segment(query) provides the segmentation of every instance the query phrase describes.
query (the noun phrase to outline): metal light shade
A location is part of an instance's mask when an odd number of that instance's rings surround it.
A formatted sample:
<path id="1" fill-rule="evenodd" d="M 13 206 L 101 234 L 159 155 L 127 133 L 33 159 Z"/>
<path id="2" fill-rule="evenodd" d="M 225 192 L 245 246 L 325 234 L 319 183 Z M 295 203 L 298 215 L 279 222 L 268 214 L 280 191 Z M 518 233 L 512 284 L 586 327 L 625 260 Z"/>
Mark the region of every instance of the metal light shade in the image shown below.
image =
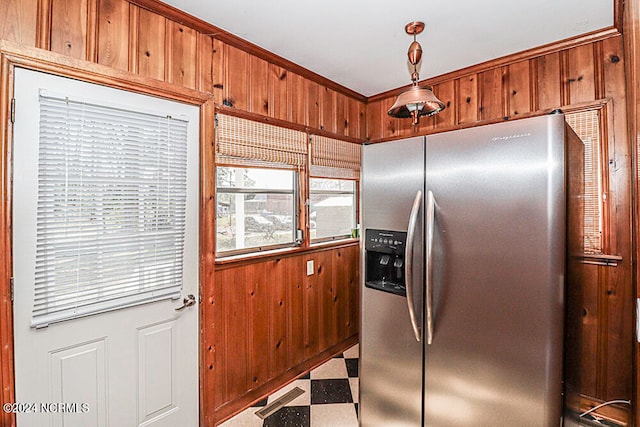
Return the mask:
<path id="1" fill-rule="evenodd" d="M 420 116 L 430 116 L 439 113 L 445 108 L 445 104 L 440 101 L 433 93 L 431 87 L 420 87 L 414 84 L 410 89 L 400 94 L 394 104 L 388 112 L 389 116 L 400 118 L 407 118 L 412 117 L 414 126 L 418 124 Z"/>
<path id="2" fill-rule="evenodd" d="M 411 79 L 413 83 L 412 87 L 399 95 L 395 103 L 388 112 L 389 116 L 400 118 L 412 118 L 413 125 L 418 125 L 420 116 L 430 116 L 438 113 L 444 109 L 445 105 L 432 93 L 432 88 L 428 86 L 422 87 L 418 86 L 419 77 L 417 69 L 417 65 L 421 60 L 423 51 L 421 46 L 416 39 L 416 35 L 421 33 L 425 27 L 424 23 L 419 21 L 415 21 L 408 23 L 405 27 L 405 32 L 415 38 L 408 49 L 408 59 L 413 68 Z"/>

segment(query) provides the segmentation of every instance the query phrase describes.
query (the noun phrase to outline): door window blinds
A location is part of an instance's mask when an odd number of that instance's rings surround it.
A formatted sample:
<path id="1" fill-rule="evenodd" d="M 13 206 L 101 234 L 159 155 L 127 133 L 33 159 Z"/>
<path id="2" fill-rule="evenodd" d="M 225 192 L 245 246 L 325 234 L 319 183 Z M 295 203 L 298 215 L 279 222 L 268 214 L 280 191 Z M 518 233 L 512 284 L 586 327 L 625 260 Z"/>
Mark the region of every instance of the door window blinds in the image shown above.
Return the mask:
<path id="1" fill-rule="evenodd" d="M 596 109 L 565 114 L 565 118 L 568 123 L 584 143 L 584 199 L 584 253 L 589 254 L 603 254 L 603 248 L 602 234 L 603 226 L 602 181 L 601 148 L 600 110 Z"/>
<path id="2" fill-rule="evenodd" d="M 39 132 L 37 228 L 34 305 L 32 319 L 32 327 L 43 327 L 50 323 L 158 300 L 179 297 L 182 283 L 184 239 L 185 235 L 187 122 L 182 120 L 41 95 Z"/>
<path id="3" fill-rule="evenodd" d="M 352 143 L 316 135 L 311 135 L 311 160 L 310 175 L 316 177 L 352 179 L 358 179 L 360 170 L 361 158 L 361 148 L 360 144 Z"/>

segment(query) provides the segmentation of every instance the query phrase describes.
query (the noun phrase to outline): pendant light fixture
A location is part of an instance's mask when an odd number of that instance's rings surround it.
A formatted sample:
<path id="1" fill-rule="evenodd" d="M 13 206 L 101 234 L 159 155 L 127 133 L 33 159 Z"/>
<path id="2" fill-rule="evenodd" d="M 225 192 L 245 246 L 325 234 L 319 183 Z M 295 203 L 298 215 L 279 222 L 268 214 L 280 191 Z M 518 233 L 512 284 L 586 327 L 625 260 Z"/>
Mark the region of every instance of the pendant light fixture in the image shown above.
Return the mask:
<path id="1" fill-rule="evenodd" d="M 388 112 L 389 116 L 400 118 L 407 118 L 411 117 L 413 125 L 418 125 L 420 116 L 429 116 L 434 115 L 442 111 L 446 106 L 434 95 L 430 86 L 426 86 L 422 87 L 418 86 L 419 76 L 417 70 L 417 65 L 420 61 L 422 56 L 422 48 L 420 44 L 416 39 L 416 35 L 421 33 L 426 25 L 422 22 L 411 22 L 404 27 L 407 34 L 412 35 L 414 39 L 408 50 L 408 57 L 409 61 L 413 66 L 413 71 L 411 76 L 412 82 L 411 88 L 400 94 L 394 104 Z"/>

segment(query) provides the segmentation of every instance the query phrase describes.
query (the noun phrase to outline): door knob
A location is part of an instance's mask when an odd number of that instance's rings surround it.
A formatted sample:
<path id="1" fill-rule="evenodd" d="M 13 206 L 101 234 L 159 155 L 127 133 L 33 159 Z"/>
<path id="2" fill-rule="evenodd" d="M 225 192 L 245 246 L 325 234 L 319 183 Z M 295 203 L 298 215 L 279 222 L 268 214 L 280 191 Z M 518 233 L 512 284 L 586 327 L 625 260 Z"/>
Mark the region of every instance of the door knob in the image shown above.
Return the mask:
<path id="1" fill-rule="evenodd" d="M 192 294 L 188 294 L 183 300 L 183 305 L 177 308 L 175 308 L 176 311 L 180 311 L 188 307 L 192 306 L 196 304 L 196 299 L 194 295 Z"/>

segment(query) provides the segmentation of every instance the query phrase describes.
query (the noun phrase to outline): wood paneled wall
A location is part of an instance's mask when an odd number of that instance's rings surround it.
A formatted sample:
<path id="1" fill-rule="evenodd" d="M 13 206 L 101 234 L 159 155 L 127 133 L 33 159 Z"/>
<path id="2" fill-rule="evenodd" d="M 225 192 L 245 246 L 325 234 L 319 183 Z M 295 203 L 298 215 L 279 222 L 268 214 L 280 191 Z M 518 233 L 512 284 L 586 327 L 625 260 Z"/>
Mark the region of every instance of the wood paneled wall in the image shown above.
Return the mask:
<path id="1" fill-rule="evenodd" d="M 579 369 L 585 402 L 632 397 L 633 305 L 631 218 L 631 145 L 626 130 L 624 59 L 621 36 L 612 34 L 561 48 L 546 47 L 544 52 L 526 52 L 431 80 L 435 93 L 448 105 L 445 111 L 413 128 L 408 121 L 389 118 L 386 114 L 398 90 L 365 98 L 252 45 L 232 38 L 221 30 L 150 0 L 0 0 L 0 38 L 131 74 L 131 79 L 169 82 L 182 87 L 212 94 L 218 105 L 257 117 L 351 140 L 380 141 L 449 130 L 544 112 L 555 108 L 582 105 L 601 100 L 607 101 L 607 177 L 611 192 L 607 196 L 610 237 L 608 251 L 624 258 L 616 267 L 584 265 L 584 310 L 582 314 L 582 357 Z M 354 335 L 353 322 L 345 332 L 343 316 L 353 319 L 341 309 L 345 296 L 329 286 L 328 271 L 344 284 L 354 265 L 336 263 L 336 251 L 351 252 L 345 248 L 223 268 L 215 273 L 214 287 L 213 224 L 208 222 L 204 231 L 210 252 L 204 254 L 203 299 L 203 333 L 210 333 L 211 322 L 221 322 L 226 328 L 214 330 L 224 336 L 207 336 L 203 348 L 203 419 L 208 425 L 264 391 L 269 384 L 315 362 L 312 354 L 332 351 L 331 343 Z M 0 301 L 3 309 L 0 323 L 3 397 L 12 396 L 11 355 L 9 302 L 10 247 L 4 238 Z M 232 305 L 222 307 L 242 325 L 253 329 L 244 342 L 232 337 L 239 330 L 226 318 L 216 318 L 219 312 L 204 308 L 209 297 L 215 302 L 234 301 L 243 309 L 232 310 Z M 10 192 L 8 151 L 2 151 L 2 235 L 9 236 Z M 292 277 L 269 288 L 255 276 L 263 271 L 277 272 L 284 269 Z M 323 270 L 310 279 L 295 273 L 306 260 L 315 255 Z M 227 339 L 247 357 L 238 361 L 212 343 Z M 215 364 L 232 360 L 231 370 L 240 375 L 241 383 L 232 385 Z M 0 94 L 0 118 L 7 119 L 7 89 Z M 213 194 L 211 177 L 203 177 L 203 195 Z M 253 357 L 266 344 L 270 358 L 261 361 Z M 203 218 L 213 218 L 213 199 L 207 202 Z M 254 324 L 249 315 L 268 317 L 267 324 Z M 335 330 L 326 325 L 332 315 L 341 326 Z M 284 295 L 290 298 L 282 309 L 278 304 Z M 286 363 L 290 368 L 284 376 L 277 376 Z M 332 291 L 338 299 L 333 305 L 328 302 Z M 301 329 L 305 342 L 294 342 Z M 301 362 L 296 368 L 288 364 Z M 281 321 L 286 318 L 286 331 Z"/>
<path id="2" fill-rule="evenodd" d="M 363 140 L 366 132 L 365 109 L 366 98 L 279 58 L 254 46 L 250 51 L 239 47 L 247 44 L 229 37 L 215 38 L 209 34 L 225 34 L 222 30 L 183 15 L 170 17 L 153 10 L 172 11 L 152 1 L 102 0 L 2 0 L 3 12 L 0 16 L 0 38 L 131 72 L 141 76 L 173 83 L 189 88 L 213 93 L 217 104 L 233 107 L 238 110 L 281 120 L 336 136 Z M 191 27 L 180 22 L 194 23 Z"/>
<path id="3" fill-rule="evenodd" d="M 365 97 L 170 7 L 151 0 L 0 0 L 0 39 L 19 44 L 36 56 L 48 56 L 52 62 L 87 61 L 87 70 L 94 64 L 107 67 L 115 73 L 128 73 L 131 79 L 151 86 L 156 82 L 163 82 L 212 96 L 217 106 L 237 114 L 351 141 L 363 141 L 366 132 Z M 201 418 L 204 425 L 212 425 L 255 397 L 288 380 L 357 339 L 357 301 L 354 287 L 357 282 L 357 246 L 305 253 L 276 260 L 226 267 L 214 276 L 215 212 L 213 176 L 202 176 L 201 248 L 202 254 L 201 281 L 203 301 L 216 301 L 217 305 L 202 303 L 201 382 Z M 13 401 L 12 336 L 10 289 L 10 152 L 2 151 L 2 208 L 0 226 L 3 238 L 0 286 L 1 386 L 3 401 Z M 204 145 L 202 171 L 213 171 L 213 148 Z M 317 272 L 314 276 L 304 277 L 306 259 L 316 259 Z M 202 116 L 204 131 L 213 127 L 212 109 L 206 109 Z M 4 89 L 0 97 L 2 118 L 6 120 L 9 91 Z M 0 414 L 2 425 L 13 425 L 12 414 Z M 9 79 L 1 88 L 10 88 Z"/>
<path id="4" fill-rule="evenodd" d="M 636 262 L 640 257 L 640 243 L 637 238 L 637 232 L 640 228 L 640 94 L 640 0 L 632 0 L 624 2 L 624 20 L 625 26 L 624 30 L 627 86 L 628 124 L 628 135 L 634 149 L 633 157 L 635 161 L 635 166 L 633 170 L 633 177 L 635 184 L 634 194 L 635 198 L 634 210 L 635 212 L 634 221 L 636 233 L 636 238 L 634 250 L 636 258 L 635 283 L 636 299 L 640 294 L 640 285 L 637 280 L 640 275 L 640 265 Z M 634 342 L 635 352 L 634 356 L 636 369 L 634 373 L 635 383 L 633 398 L 635 413 L 633 420 L 636 426 L 640 426 L 640 411 L 638 407 L 638 399 L 640 395 L 640 372 L 638 368 L 640 361 L 640 343 Z"/>
<path id="5" fill-rule="evenodd" d="M 346 246 L 289 257 L 273 258 L 245 264 L 220 265 L 215 271 L 215 287 L 205 292 L 202 299 L 212 310 L 204 325 L 205 369 L 212 370 L 202 387 L 212 389 L 215 406 L 214 422 L 218 422 L 253 402 L 266 397 L 275 385 L 283 384 L 347 345 L 357 340 L 359 317 L 359 245 L 352 243 Z M 314 274 L 307 276 L 307 261 L 314 261 Z"/>
<path id="6" fill-rule="evenodd" d="M 239 110 L 293 123 L 312 129 L 320 130 L 332 134 L 363 141 L 366 132 L 365 103 L 279 66 L 218 40 L 214 40 L 213 56 L 214 68 L 214 96 L 222 105 L 235 108 Z"/>
<path id="7" fill-rule="evenodd" d="M 434 92 L 448 106 L 441 114 L 428 118 L 422 118 L 419 126 L 413 127 L 409 120 L 390 118 L 386 113 L 399 91 L 393 91 L 370 98 L 367 108 L 367 138 L 372 142 L 397 139 L 412 135 L 428 134 L 544 113 L 560 107 L 567 110 L 606 102 L 606 116 L 604 120 L 604 179 L 609 185 L 605 206 L 606 212 L 605 253 L 622 256 L 622 261 L 615 266 L 581 264 L 583 306 L 575 308 L 582 312 L 573 317 L 581 318 L 579 366 L 567 366 L 571 376 L 579 376 L 583 408 L 588 409 L 598 403 L 614 399 L 631 399 L 633 386 L 633 339 L 634 301 L 632 235 L 632 145 L 627 137 L 624 57 L 622 36 L 616 35 L 526 58 L 526 54 L 518 54 L 512 63 L 504 57 L 496 67 L 495 62 L 477 66 L 425 83 L 433 85 Z M 621 421 L 629 420 L 628 407 L 623 405 L 607 414 L 612 418 Z"/>

